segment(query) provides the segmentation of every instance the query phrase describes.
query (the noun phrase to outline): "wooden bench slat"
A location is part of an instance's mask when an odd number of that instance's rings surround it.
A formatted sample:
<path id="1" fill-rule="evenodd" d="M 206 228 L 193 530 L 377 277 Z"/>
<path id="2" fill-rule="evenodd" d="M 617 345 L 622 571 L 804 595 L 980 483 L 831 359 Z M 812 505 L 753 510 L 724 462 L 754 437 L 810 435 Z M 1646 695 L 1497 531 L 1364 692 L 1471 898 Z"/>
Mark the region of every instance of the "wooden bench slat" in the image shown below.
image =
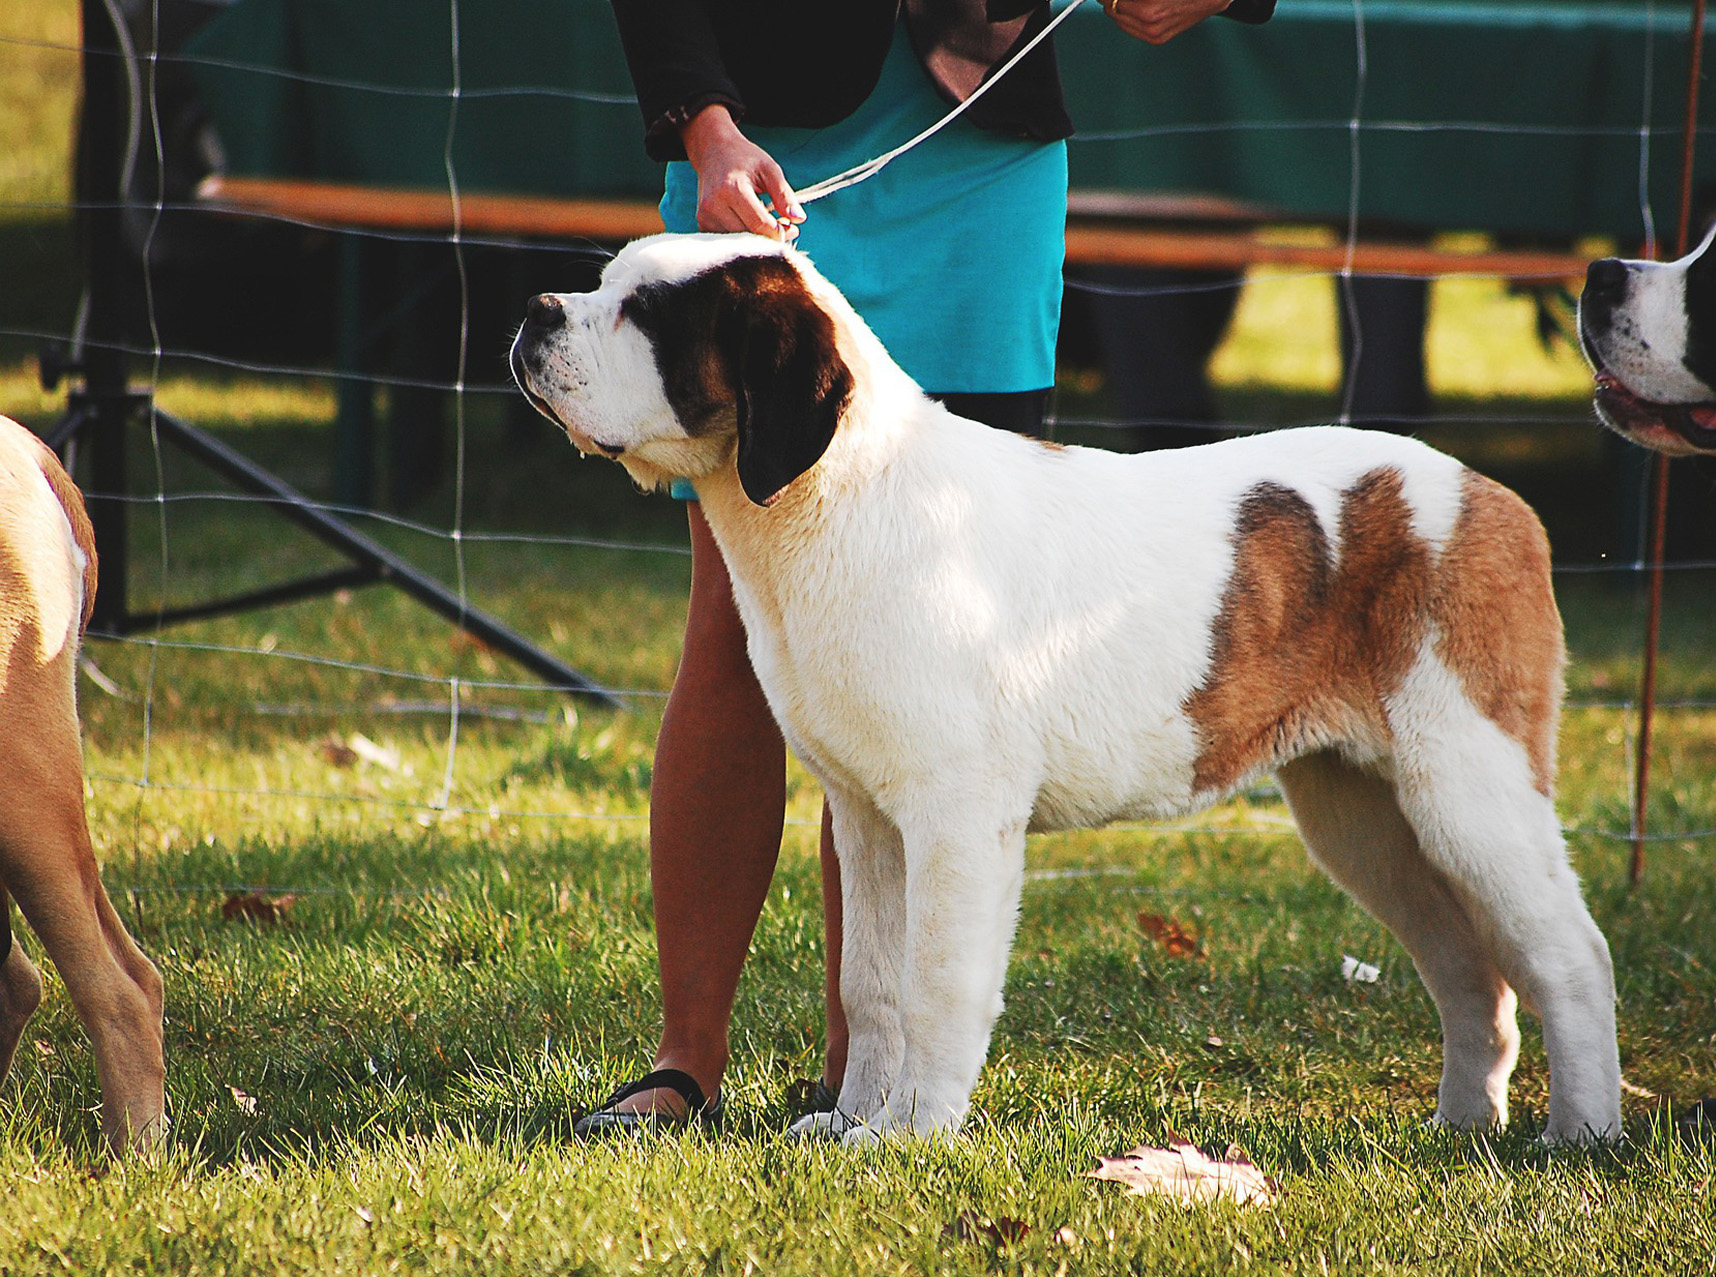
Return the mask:
<path id="1" fill-rule="evenodd" d="M 1587 258 L 1577 253 L 1524 250 L 1463 251 L 1426 245 L 1360 240 L 1350 252 L 1344 243 L 1285 242 L 1257 229 L 1162 229 L 1117 224 L 1075 214 L 1066 232 L 1067 259 L 1070 264 L 1227 269 L 1273 264 L 1336 272 L 1349 265 L 1356 272 L 1429 276 L 1471 274 L 1524 278 L 1573 279 L 1583 275 Z M 238 213 L 271 215 L 324 225 L 388 230 L 450 232 L 454 226 L 454 202 L 449 192 L 274 178 L 210 177 L 199 188 L 199 199 L 210 206 Z M 457 201 L 460 231 L 540 239 L 621 242 L 663 230 L 657 206 L 648 200 L 574 199 L 472 191 Z"/>
<path id="2" fill-rule="evenodd" d="M 1583 275 L 1589 258 L 1576 253 L 1524 250 L 1464 251 L 1417 244 L 1359 240 L 1350 253 L 1345 243 L 1302 243 L 1277 241 L 1256 233 L 1100 227 L 1074 223 L 1067 230 L 1067 260 L 1074 263 L 1207 269 L 1272 265 L 1301 267 L 1333 272 L 1350 267 L 1355 273 L 1433 276 L 1466 274 L 1518 278 L 1572 279 Z"/>
<path id="3" fill-rule="evenodd" d="M 448 191 L 267 178 L 211 177 L 197 191 L 200 202 L 235 212 L 281 216 L 326 225 L 395 230 L 452 231 L 454 224 L 454 202 Z M 596 238 L 606 240 L 626 240 L 658 232 L 664 229 L 655 202 L 564 198 L 473 192 L 461 195 L 458 202 L 459 224 L 463 231 L 551 239 Z"/>

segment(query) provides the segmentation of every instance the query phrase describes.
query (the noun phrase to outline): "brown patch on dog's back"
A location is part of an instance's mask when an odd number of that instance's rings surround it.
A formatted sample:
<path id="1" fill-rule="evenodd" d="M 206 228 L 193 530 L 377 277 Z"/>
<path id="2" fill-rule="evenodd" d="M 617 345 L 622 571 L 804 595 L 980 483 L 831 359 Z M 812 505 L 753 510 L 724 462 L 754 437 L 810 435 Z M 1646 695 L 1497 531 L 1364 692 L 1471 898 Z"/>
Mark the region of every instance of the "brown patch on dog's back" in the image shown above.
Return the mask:
<path id="1" fill-rule="evenodd" d="M 1209 678 L 1185 703 L 1204 745 L 1194 765 L 1194 788 L 1216 792 L 1311 748 L 1357 737 L 1387 737 L 1383 700 L 1405 678 L 1423 642 L 1432 569 L 1430 548 L 1414 533 L 1399 474 L 1383 468 L 1365 476 L 1342 497 L 1338 563 L 1311 505 L 1298 493 L 1276 484 L 1260 484 L 1243 498 L 1236 521 L 1234 568 L 1214 629 Z"/>
<path id="2" fill-rule="evenodd" d="M 1477 709 L 1526 749 L 1538 791 L 1552 793 L 1555 764 L 1555 737 L 1561 700 L 1565 652 L 1561 622 L 1551 586 L 1549 545 L 1540 523 L 1528 505 L 1508 489 L 1470 471 L 1464 477 L 1461 515 L 1442 557 L 1442 585 L 1432 603 L 1431 614 L 1438 629 L 1437 654 L 1459 680 Z"/>

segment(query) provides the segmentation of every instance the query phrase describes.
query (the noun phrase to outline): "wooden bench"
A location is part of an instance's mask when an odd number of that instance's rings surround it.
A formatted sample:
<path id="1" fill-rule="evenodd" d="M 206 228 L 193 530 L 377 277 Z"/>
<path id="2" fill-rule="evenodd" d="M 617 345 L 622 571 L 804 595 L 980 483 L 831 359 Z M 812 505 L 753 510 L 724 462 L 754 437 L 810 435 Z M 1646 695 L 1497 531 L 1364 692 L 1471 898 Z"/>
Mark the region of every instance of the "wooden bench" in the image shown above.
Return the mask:
<path id="1" fill-rule="evenodd" d="M 1351 245 L 1324 227 L 1296 225 L 1265 210 L 1215 198 L 1074 192 L 1069 201 L 1067 260 L 1070 264 L 1225 269 L 1265 265 L 1363 273 L 1429 276 L 1469 274 L 1550 281 L 1581 278 L 1589 255 L 1545 250 L 1448 247 L 1361 237 Z M 208 207 L 241 214 L 270 216 L 328 227 L 451 233 L 455 228 L 455 202 L 447 190 L 411 189 L 276 178 L 210 177 L 201 186 L 198 199 Z M 458 197 L 456 227 L 461 233 L 543 240 L 591 240 L 616 243 L 661 231 L 662 224 L 654 202 L 622 199 L 580 199 L 473 192 Z"/>
<path id="2" fill-rule="evenodd" d="M 1241 271 L 1256 266 L 1363 274 L 1417 276 L 1478 275 L 1553 284 L 1581 279 L 1590 256 L 1581 253 L 1458 247 L 1360 237 L 1352 244 L 1329 226 L 1284 223 L 1274 212 L 1219 197 L 1076 191 L 1070 196 L 1065 258 L 1070 265 Z M 209 209 L 333 229 L 483 238 L 550 244 L 590 243 L 616 245 L 663 230 L 656 203 L 646 200 L 561 198 L 481 191 L 461 194 L 456 202 L 446 189 L 403 188 L 278 178 L 210 177 L 199 187 L 199 202 Z M 367 505 L 373 497 L 376 408 L 363 355 L 359 278 L 360 241 L 354 238 L 341 247 L 341 287 L 334 473 L 337 494 L 346 504 Z M 421 409 L 397 387 L 389 402 L 387 431 L 397 438 L 402 421 Z M 395 500 L 408 499 L 426 480 L 399 472 L 392 477 Z"/>

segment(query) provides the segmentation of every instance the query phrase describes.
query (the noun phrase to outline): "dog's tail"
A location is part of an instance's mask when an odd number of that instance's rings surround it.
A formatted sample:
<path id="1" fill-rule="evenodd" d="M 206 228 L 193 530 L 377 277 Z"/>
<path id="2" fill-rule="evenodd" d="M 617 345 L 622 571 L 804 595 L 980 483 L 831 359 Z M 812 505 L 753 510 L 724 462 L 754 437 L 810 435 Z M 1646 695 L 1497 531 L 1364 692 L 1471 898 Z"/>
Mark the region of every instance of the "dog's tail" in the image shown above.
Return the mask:
<path id="1" fill-rule="evenodd" d="M 32 435 L 31 439 L 39 467 L 65 512 L 76 542 L 84 558 L 83 575 L 82 610 L 79 628 L 80 635 L 87 626 L 94 604 L 98 575 L 98 563 L 94 532 L 80 491 L 65 470 L 56 454 Z"/>

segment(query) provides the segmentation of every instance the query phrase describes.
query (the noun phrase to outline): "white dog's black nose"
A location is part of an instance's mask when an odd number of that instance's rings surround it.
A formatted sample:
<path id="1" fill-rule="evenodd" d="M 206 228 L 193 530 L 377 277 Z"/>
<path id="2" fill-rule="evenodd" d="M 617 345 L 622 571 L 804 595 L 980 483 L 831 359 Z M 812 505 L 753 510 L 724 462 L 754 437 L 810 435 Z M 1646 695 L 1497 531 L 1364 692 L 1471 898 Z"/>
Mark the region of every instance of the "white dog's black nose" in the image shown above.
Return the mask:
<path id="1" fill-rule="evenodd" d="M 527 323 L 543 328 L 555 328 L 564 324 L 566 317 L 563 305 L 559 298 L 551 294 L 541 294 L 532 298 L 527 305 Z"/>
<path id="2" fill-rule="evenodd" d="M 1584 295 L 1587 301 L 1618 303 L 1625 293 L 1629 269 L 1624 262 L 1615 258 L 1604 258 L 1592 262 L 1588 267 Z"/>

